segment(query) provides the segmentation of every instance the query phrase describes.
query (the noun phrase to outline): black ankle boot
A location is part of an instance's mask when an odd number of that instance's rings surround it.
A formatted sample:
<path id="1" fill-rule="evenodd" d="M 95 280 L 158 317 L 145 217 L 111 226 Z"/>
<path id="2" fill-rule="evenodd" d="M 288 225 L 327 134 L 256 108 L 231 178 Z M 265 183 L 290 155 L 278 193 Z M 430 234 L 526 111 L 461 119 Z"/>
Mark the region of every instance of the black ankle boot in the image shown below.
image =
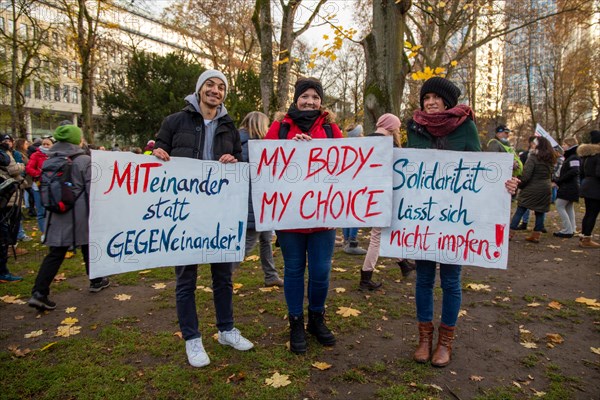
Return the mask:
<path id="1" fill-rule="evenodd" d="M 333 346 L 336 342 L 335 336 L 333 334 L 325 324 L 324 316 L 324 312 L 315 312 L 309 310 L 309 318 L 307 326 L 307 331 L 316 337 L 316 338 L 322 345 L 327 346 Z"/>
<path id="2" fill-rule="evenodd" d="M 415 270 L 415 268 L 414 264 L 409 263 L 407 260 L 403 259 L 403 260 L 398 262 L 398 264 L 401 270 L 402 276 L 406 278 L 407 277 L 409 276 L 411 272 Z"/>
<path id="3" fill-rule="evenodd" d="M 303 315 L 295 317 L 289 315 L 290 333 L 290 349 L 293 353 L 298 354 L 302 354 L 306 353 L 307 349 L 306 336 L 305 332 L 304 319 Z"/>
<path id="4" fill-rule="evenodd" d="M 361 269 L 361 278 L 359 286 L 359 290 L 364 291 L 368 290 L 370 291 L 375 290 L 381 287 L 383 283 L 379 282 L 373 282 L 372 279 L 373 271 L 362 271 Z"/>

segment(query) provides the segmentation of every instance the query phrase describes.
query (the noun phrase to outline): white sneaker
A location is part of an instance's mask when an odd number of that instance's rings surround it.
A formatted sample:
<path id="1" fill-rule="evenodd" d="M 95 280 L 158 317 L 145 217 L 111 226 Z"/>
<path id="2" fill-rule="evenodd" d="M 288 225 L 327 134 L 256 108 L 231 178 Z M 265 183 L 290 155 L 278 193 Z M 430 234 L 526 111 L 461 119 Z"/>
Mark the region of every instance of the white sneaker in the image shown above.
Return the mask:
<path id="1" fill-rule="evenodd" d="M 194 367 L 203 367 L 210 364 L 210 360 L 203 346 L 201 337 L 196 339 L 186 340 L 186 351 L 189 363 Z"/>
<path id="2" fill-rule="evenodd" d="M 236 350 L 245 351 L 249 350 L 253 348 L 254 344 L 242 336 L 240 332 L 237 328 L 233 328 L 232 330 L 228 331 L 218 331 L 218 342 L 223 345 L 228 345 L 232 347 Z"/>

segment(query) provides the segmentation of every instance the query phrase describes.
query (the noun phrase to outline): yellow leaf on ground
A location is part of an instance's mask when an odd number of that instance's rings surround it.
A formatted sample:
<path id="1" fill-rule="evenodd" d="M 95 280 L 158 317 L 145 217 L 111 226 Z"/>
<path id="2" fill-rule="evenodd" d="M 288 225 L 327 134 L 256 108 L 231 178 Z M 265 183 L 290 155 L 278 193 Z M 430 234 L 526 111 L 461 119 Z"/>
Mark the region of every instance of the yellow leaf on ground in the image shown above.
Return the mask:
<path id="1" fill-rule="evenodd" d="M 276 286 L 272 286 L 270 287 L 263 287 L 259 288 L 259 291 L 264 292 L 268 292 L 277 291 L 280 289 Z"/>
<path id="2" fill-rule="evenodd" d="M 312 364 L 310 364 L 314 367 L 320 370 L 326 370 L 332 367 L 333 366 L 325 362 L 315 362 Z"/>
<path id="3" fill-rule="evenodd" d="M 234 283 L 233 286 L 233 290 L 237 290 L 243 287 L 243 284 L 239 283 Z"/>
<path id="4" fill-rule="evenodd" d="M 583 297 L 577 297 L 575 301 L 579 303 L 582 303 L 587 305 L 596 307 L 600 306 L 600 303 L 597 302 L 597 299 L 591 299 Z"/>
<path id="5" fill-rule="evenodd" d="M 80 321 L 76 318 L 68 317 L 70 318 L 67 318 L 62 321 L 61 320 L 61 324 L 66 325 L 75 325 L 75 324 Z"/>
<path id="6" fill-rule="evenodd" d="M 540 391 L 534 390 L 536 389 L 531 388 L 531 389 L 534 394 L 534 396 L 539 397 L 545 396 L 546 394 L 546 392 Z"/>
<path id="7" fill-rule="evenodd" d="M 489 286 L 489 285 L 470 283 L 466 285 L 466 288 L 476 291 L 485 291 L 490 292 L 491 290 Z"/>
<path id="8" fill-rule="evenodd" d="M 441 392 L 442 391 L 444 390 L 438 385 L 432 384 L 431 384 L 429 386 Z"/>
<path id="9" fill-rule="evenodd" d="M 552 343 L 559 344 L 564 342 L 564 340 L 562 336 L 560 334 L 556 333 L 547 333 L 546 336 L 547 341 Z"/>
<path id="10" fill-rule="evenodd" d="M 40 351 L 44 351 L 56 344 L 58 342 L 52 342 L 50 343 L 45 346 L 41 348 L 40 347 Z"/>
<path id="11" fill-rule="evenodd" d="M 276 372 L 271 376 L 273 377 L 265 379 L 266 384 L 275 388 L 283 387 L 289 385 L 291 382 L 288 375 L 282 375 L 277 372 Z"/>
<path id="12" fill-rule="evenodd" d="M 113 299 L 120 301 L 125 301 L 130 300 L 132 296 L 131 295 L 123 294 L 117 294 L 119 295 L 115 295 Z"/>
<path id="13" fill-rule="evenodd" d="M 537 344 L 532 342 L 521 342 L 520 344 L 524 347 L 530 349 L 535 349 L 537 348 Z"/>
<path id="14" fill-rule="evenodd" d="M 137 273 L 141 275 L 147 274 L 151 272 L 151 270 L 144 270 L 139 272 Z"/>
<path id="15" fill-rule="evenodd" d="M 560 303 L 556 301 L 553 301 L 548 304 L 548 307 L 554 309 L 559 310 L 563 307 L 562 306 Z"/>
<path id="16" fill-rule="evenodd" d="M 77 309 L 77 307 L 69 307 L 65 309 L 65 313 L 69 314 L 75 312 Z"/>
<path id="17" fill-rule="evenodd" d="M 471 375 L 469 379 L 472 381 L 479 382 L 483 380 L 485 378 L 481 376 Z"/>
<path id="18" fill-rule="evenodd" d="M 245 261 L 256 261 L 260 260 L 260 257 L 257 255 L 251 255 L 247 257 L 246 256 Z"/>
<path id="19" fill-rule="evenodd" d="M 331 269 L 334 271 L 339 272 L 346 272 L 347 270 L 343 268 L 336 267 Z"/>
<path id="20" fill-rule="evenodd" d="M 1 297 L 0 298 L 1 300 L 6 303 L 13 304 L 27 304 L 24 301 L 19 299 L 19 295 L 15 296 L 6 295 Z"/>
<path id="21" fill-rule="evenodd" d="M 57 337 L 68 337 L 70 336 L 79 334 L 81 329 L 81 326 L 68 325 L 63 325 L 65 326 L 59 326 L 55 335 Z"/>
<path id="22" fill-rule="evenodd" d="M 164 283 L 156 283 L 152 285 L 152 289 L 153 288 L 157 290 L 164 289 L 166 288 L 166 284 Z"/>
<path id="23" fill-rule="evenodd" d="M 41 336 L 43 334 L 43 330 L 36 330 L 38 331 L 33 331 L 29 333 L 24 335 L 24 338 L 33 338 Z"/>
<path id="24" fill-rule="evenodd" d="M 347 307 L 338 307 L 338 311 L 336 311 L 336 314 L 338 314 L 342 316 L 343 317 L 357 316 L 362 313 L 361 312 L 361 311 Z"/>
<path id="25" fill-rule="evenodd" d="M 462 317 L 466 315 L 467 315 L 467 310 L 463 310 L 465 309 L 461 310 L 460 310 L 458 314 L 458 317 Z"/>
<path id="26" fill-rule="evenodd" d="M 64 273 L 59 273 L 61 274 L 56 275 L 53 280 L 56 282 L 65 281 L 66 279 L 66 277 Z"/>
<path id="27" fill-rule="evenodd" d="M 334 289 L 336 292 L 337 293 L 342 293 L 346 292 L 346 289 L 342 287 L 338 287 Z"/>
<path id="28" fill-rule="evenodd" d="M 182 334 L 182 332 L 180 331 L 178 331 L 174 333 L 173 332 L 173 336 L 176 336 L 180 338 L 181 339 L 183 339 Z"/>
<path id="29" fill-rule="evenodd" d="M 512 384 L 517 387 L 520 388 L 521 388 L 521 385 L 517 382 L 516 381 L 512 381 Z"/>
<path id="30" fill-rule="evenodd" d="M 542 304 L 535 302 L 527 304 L 528 307 L 538 307 Z"/>
<path id="31" fill-rule="evenodd" d="M 596 353 L 594 354 L 600 355 L 600 347 L 596 348 L 594 347 L 590 347 L 591 352 Z"/>

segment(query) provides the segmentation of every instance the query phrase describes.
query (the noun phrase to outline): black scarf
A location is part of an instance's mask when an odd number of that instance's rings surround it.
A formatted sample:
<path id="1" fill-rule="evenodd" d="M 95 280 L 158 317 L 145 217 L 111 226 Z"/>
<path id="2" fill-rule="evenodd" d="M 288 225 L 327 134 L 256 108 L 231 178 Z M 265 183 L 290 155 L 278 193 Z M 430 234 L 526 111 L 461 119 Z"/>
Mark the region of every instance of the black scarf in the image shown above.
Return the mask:
<path id="1" fill-rule="evenodd" d="M 293 103 L 289 108 L 287 114 L 292 120 L 300 129 L 304 133 L 308 133 L 310 129 L 321 114 L 320 110 L 299 111 Z"/>

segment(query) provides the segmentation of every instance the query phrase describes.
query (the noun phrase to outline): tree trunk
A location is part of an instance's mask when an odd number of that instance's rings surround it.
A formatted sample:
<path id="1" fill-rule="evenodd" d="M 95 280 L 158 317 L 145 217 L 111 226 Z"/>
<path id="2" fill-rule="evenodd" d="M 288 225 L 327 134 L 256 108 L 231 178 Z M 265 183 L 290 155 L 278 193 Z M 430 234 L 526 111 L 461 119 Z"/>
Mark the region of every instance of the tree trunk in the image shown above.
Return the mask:
<path id="1" fill-rule="evenodd" d="M 17 83 L 18 53 L 18 45 L 17 41 L 18 27 L 17 15 L 15 2 L 13 0 L 12 5 L 12 12 L 13 28 L 11 34 L 12 35 L 11 42 L 11 105 L 10 109 L 11 115 L 11 132 L 13 137 L 17 135 L 18 129 L 17 90 L 18 90 Z"/>
<path id="2" fill-rule="evenodd" d="M 88 143 L 94 143 L 93 114 L 94 68 L 94 56 L 97 40 L 97 20 L 99 17 L 100 4 L 96 4 L 98 8 L 95 22 L 87 7 L 86 0 L 78 0 L 77 23 L 77 49 L 80 57 L 81 63 L 82 85 L 81 83 L 82 125 L 82 131 Z"/>
<path id="3" fill-rule="evenodd" d="M 280 39 L 280 45 L 278 58 L 277 75 L 278 76 L 276 93 L 277 99 L 277 110 L 281 111 L 287 109 L 288 102 L 290 74 L 292 62 L 292 57 L 291 52 L 294 39 L 294 34 L 293 29 L 295 10 L 300 2 L 290 1 L 287 6 L 283 7 L 282 24 Z"/>
<path id="4" fill-rule="evenodd" d="M 404 34 L 406 27 L 406 13 L 410 7 L 410 1 L 402 0 L 396 4 L 395 0 L 373 0 L 373 28 L 370 34 L 365 37 L 362 42 L 366 59 L 366 75 L 364 99 L 365 103 L 365 132 L 372 132 L 375 128 L 376 121 L 383 113 L 392 113 L 400 116 L 400 106 L 407 74 L 411 68 L 403 51 Z"/>
<path id="5" fill-rule="evenodd" d="M 259 41 L 261 52 L 260 86 L 261 92 L 261 97 L 263 108 L 263 112 L 268 115 L 275 109 L 273 102 L 274 92 L 273 49 L 272 36 L 273 34 L 270 4 L 270 0 L 256 0 L 254 13 L 252 19 L 253 24 Z"/>

